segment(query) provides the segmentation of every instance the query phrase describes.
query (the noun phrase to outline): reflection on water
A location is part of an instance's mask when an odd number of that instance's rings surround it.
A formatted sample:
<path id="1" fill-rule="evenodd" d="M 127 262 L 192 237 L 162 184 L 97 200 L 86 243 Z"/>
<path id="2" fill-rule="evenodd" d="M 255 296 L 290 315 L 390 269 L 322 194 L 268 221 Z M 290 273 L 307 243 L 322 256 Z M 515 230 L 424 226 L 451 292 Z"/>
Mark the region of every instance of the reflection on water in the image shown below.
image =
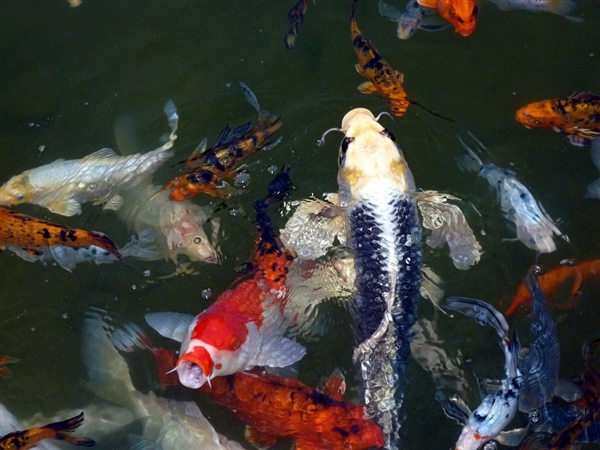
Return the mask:
<path id="1" fill-rule="evenodd" d="M 325 129 L 337 126 L 347 110 L 361 106 L 377 112 L 387 109 L 381 98 L 361 94 L 355 87 L 365 80 L 355 72 L 348 20 L 350 2 L 310 2 L 293 51 L 285 48 L 284 39 L 289 26 L 287 14 L 294 1 L 89 1 L 73 9 L 66 1 L 11 0 L 0 3 L 0 183 L 20 172 L 62 158 L 80 158 L 104 147 L 116 148 L 113 125 L 124 112 L 132 116 L 140 144 L 147 150 L 157 147 L 156 135 L 165 132 L 161 106 L 171 98 L 179 108 L 180 124 L 174 158 L 158 171 L 153 181 L 161 185 L 180 173 L 182 162 L 205 136 L 212 143 L 225 124 L 235 126 L 256 119 L 237 87 L 241 79 L 252 88 L 264 109 L 283 118 L 282 143 L 247 160 L 251 181 L 242 194 L 226 201 L 198 197 L 198 204 L 213 202 L 221 222 L 220 249 L 225 257 L 222 265 L 193 264 L 190 274 L 162 278 L 175 270 L 171 261 L 130 261 L 128 265 L 79 265 L 72 274 L 52 264 L 28 263 L 7 252 L 0 254 L 0 354 L 20 358 L 11 368 L 12 378 L 1 380 L 0 399 L 19 417 L 81 407 L 95 400 L 81 382 L 86 372 L 80 357 L 82 314 L 89 305 L 106 309 L 115 320 L 142 322 L 147 311 L 199 312 L 210 303 L 199 294 L 207 288 L 218 294 L 237 277 L 233 268 L 247 260 L 252 248 L 253 231 L 251 199 L 262 195 L 271 176 L 266 168 L 291 163 L 295 199 L 337 190 L 337 142 L 332 137 L 324 149 L 314 145 Z M 403 71 L 409 97 L 450 119 L 450 123 L 413 104 L 404 118 L 383 119 L 403 150 L 419 188 L 448 192 L 466 201 L 464 211 L 484 251 L 479 264 L 467 271 L 458 271 L 443 251 L 424 248 L 424 260 L 444 281 L 445 293 L 482 298 L 503 310 L 536 255 L 519 242 L 510 240 L 514 236 L 487 185 L 473 174 L 460 172 L 454 159 L 462 150 L 456 136 L 470 131 L 488 147 L 487 161 L 513 169 L 571 241 L 557 241 L 558 251 L 540 256 L 538 262 L 551 268 L 567 257 L 579 261 L 600 257 L 600 203 L 582 198 L 587 185 L 599 177 L 587 150 L 571 146 L 565 137 L 548 130 L 527 130 L 514 120 L 514 110 L 528 102 L 588 90 L 600 94 L 600 3 L 594 0 L 579 1 L 573 14 L 585 19 L 577 24 L 557 15 L 502 10 L 483 0 L 476 32 L 466 39 L 448 30 L 428 33 L 420 29 L 409 41 L 399 41 L 394 24 L 380 18 L 375 1 L 358 3 L 357 19 L 361 28 L 393 67 Z M 433 378 L 415 363 L 409 365 L 404 438 L 407 448 L 449 448 L 454 442 L 460 429 L 444 416 L 434 398 Z M 471 391 L 464 399 L 474 408 L 479 400 L 474 376 L 501 378 L 503 361 L 493 333 L 467 320 L 437 316 L 437 331 L 449 354 L 461 356 Z M 588 283 L 577 309 L 555 314 L 561 346 L 561 376 L 571 377 L 583 371 L 580 346 L 598 335 L 600 285 Z M 349 398 L 357 394 L 351 355 L 352 338 L 347 324 L 334 326 L 319 341 L 307 343 L 308 354 L 299 366 L 300 379 L 311 387 L 339 366 L 347 375 Z M 130 232 L 109 212 L 86 204 L 81 215 L 65 219 L 28 204 L 17 210 L 35 216 L 108 233 L 120 246 L 127 244 Z M 242 426 L 209 400 L 200 399 L 200 407 L 220 433 L 244 443 Z M 147 371 L 149 361 L 136 354 L 129 359 L 135 383 L 148 390 L 153 378 Z M 510 321 L 528 343 L 527 320 L 522 313 Z M 437 312 L 427 301 L 420 302 L 420 315 L 430 321 Z M 179 399 L 191 398 L 184 388 L 173 393 Z M 284 440 L 273 448 L 290 448 Z M 119 448 L 101 442 L 97 448 Z"/>

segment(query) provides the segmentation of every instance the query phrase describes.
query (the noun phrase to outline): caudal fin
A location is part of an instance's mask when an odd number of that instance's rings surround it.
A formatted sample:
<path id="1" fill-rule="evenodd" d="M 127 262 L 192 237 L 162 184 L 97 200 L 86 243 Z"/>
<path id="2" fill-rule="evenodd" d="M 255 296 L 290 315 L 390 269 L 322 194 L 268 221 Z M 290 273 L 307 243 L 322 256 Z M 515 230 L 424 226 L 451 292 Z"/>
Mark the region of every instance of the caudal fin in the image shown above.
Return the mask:
<path id="1" fill-rule="evenodd" d="M 56 435 L 54 439 L 65 441 L 75 445 L 88 447 L 95 446 L 96 442 L 94 440 L 87 438 L 77 438 L 69 434 L 77 429 L 82 423 L 84 419 L 84 412 L 81 412 L 79 415 L 63 421 L 51 423 L 43 427 L 55 433 Z"/>

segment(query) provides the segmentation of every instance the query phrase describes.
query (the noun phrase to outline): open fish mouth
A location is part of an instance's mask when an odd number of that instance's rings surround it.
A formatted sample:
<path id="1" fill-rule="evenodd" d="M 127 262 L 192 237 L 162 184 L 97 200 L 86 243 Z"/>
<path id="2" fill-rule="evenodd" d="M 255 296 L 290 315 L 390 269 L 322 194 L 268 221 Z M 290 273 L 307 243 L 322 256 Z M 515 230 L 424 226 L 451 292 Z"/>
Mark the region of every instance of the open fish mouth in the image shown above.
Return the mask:
<path id="1" fill-rule="evenodd" d="M 180 382 L 185 386 L 192 389 L 197 389 L 201 387 L 208 379 L 204 373 L 203 369 L 197 364 L 187 360 L 182 360 L 177 366 L 177 371 L 179 378 Z"/>

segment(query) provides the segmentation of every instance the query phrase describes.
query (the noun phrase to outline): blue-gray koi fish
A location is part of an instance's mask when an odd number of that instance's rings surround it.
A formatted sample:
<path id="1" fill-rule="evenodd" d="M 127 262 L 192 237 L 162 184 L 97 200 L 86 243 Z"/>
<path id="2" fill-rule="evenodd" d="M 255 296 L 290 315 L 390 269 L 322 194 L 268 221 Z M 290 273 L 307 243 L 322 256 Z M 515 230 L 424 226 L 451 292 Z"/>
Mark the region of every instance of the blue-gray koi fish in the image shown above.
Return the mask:
<path id="1" fill-rule="evenodd" d="M 408 166 L 391 133 L 383 127 L 369 110 L 357 107 L 345 115 L 340 129 L 332 129 L 346 134 L 340 146 L 338 179 L 340 206 L 344 211 L 348 233 L 348 244 L 354 253 L 356 274 L 355 291 L 350 308 L 355 324 L 355 337 L 358 345 L 354 353 L 354 361 L 361 369 L 367 414 L 374 418 L 383 429 L 386 448 L 398 448 L 402 394 L 400 383 L 403 378 L 410 354 L 410 330 L 416 319 L 416 305 L 419 294 L 421 258 L 420 238 L 421 230 L 417 214 L 414 181 Z"/>

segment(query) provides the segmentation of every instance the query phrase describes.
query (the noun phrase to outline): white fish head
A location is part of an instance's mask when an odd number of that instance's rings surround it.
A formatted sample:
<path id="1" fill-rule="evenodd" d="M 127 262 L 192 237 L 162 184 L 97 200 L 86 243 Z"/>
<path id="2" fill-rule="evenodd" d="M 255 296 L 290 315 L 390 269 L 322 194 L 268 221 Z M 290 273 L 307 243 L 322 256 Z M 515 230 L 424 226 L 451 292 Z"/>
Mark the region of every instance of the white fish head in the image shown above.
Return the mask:
<path id="1" fill-rule="evenodd" d="M 32 202 L 33 198 L 29 176 L 26 174 L 22 174 L 13 177 L 0 188 L 0 205 L 13 205 Z"/>
<path id="2" fill-rule="evenodd" d="M 199 389 L 205 382 L 209 381 L 212 377 L 207 376 L 202 367 L 198 364 L 188 359 L 181 358 L 177 366 L 177 372 L 181 383 L 185 386 L 192 389 Z"/>

